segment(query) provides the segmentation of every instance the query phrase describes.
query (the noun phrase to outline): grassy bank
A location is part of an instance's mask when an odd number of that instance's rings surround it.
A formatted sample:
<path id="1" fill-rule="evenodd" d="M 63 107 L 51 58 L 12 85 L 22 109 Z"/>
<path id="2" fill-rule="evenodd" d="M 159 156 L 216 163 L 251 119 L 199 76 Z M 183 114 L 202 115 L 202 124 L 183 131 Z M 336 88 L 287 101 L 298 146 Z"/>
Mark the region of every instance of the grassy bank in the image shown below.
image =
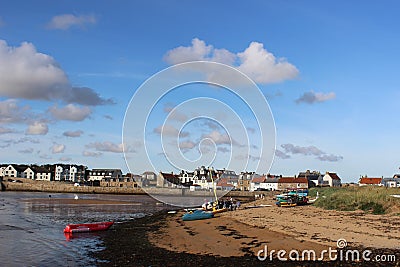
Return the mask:
<path id="1" fill-rule="evenodd" d="M 382 214 L 395 213 L 400 216 L 400 198 L 396 198 L 391 196 L 400 194 L 400 188 L 389 188 L 370 186 L 365 186 L 363 187 L 326 188 L 314 188 L 310 189 L 310 196 L 315 197 L 318 191 L 319 195 L 319 199 L 315 203 L 316 206 L 326 209 L 332 210 L 349 211 L 362 210 L 369 213 L 376 214 Z"/>

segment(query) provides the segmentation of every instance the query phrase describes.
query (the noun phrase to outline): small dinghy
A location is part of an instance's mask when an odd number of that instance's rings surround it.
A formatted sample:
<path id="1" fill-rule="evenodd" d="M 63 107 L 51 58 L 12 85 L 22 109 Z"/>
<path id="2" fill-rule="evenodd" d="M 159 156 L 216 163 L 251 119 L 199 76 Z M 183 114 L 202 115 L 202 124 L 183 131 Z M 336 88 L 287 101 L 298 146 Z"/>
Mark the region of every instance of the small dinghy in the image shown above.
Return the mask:
<path id="1" fill-rule="evenodd" d="M 200 210 L 194 210 L 196 211 L 186 213 L 182 216 L 182 220 L 185 221 L 200 220 L 205 219 L 209 219 L 214 217 L 214 214 L 211 212 Z"/>
<path id="2" fill-rule="evenodd" d="M 65 233 L 71 233 L 86 232 L 101 231 L 109 229 L 113 224 L 114 222 L 112 221 L 110 222 L 97 222 L 93 223 L 75 224 L 70 224 L 65 227 L 64 232 Z"/>

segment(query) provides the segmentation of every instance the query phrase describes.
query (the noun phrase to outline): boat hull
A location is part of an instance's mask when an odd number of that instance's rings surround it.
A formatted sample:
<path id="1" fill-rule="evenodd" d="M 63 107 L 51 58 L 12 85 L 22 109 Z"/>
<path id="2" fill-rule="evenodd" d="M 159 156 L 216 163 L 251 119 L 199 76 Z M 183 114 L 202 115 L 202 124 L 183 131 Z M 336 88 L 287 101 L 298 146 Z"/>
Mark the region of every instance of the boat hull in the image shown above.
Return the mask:
<path id="1" fill-rule="evenodd" d="M 64 232 L 65 233 L 73 233 L 86 232 L 103 231 L 108 229 L 112 226 L 114 222 L 99 222 L 95 223 L 75 224 L 70 224 L 65 227 Z"/>
<path id="2" fill-rule="evenodd" d="M 209 219 L 214 217 L 214 213 L 205 211 L 197 210 L 196 211 L 187 213 L 182 216 L 182 220 L 185 221 L 201 220 L 205 219 Z"/>

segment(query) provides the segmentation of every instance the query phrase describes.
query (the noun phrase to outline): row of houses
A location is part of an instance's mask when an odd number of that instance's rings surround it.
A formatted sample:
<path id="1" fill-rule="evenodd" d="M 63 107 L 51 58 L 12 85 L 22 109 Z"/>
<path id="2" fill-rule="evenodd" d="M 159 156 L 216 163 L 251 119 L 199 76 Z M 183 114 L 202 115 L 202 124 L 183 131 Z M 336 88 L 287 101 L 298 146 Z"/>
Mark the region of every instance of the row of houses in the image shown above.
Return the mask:
<path id="1" fill-rule="evenodd" d="M 400 187 L 400 174 L 396 174 L 392 177 L 388 178 L 380 177 L 381 178 L 362 176 L 359 180 L 359 186 L 381 186 L 393 188 L 394 187 Z"/>
<path id="2" fill-rule="evenodd" d="M 341 180 L 337 173 L 327 172 L 323 174 L 318 171 L 310 171 L 300 172 L 297 176 L 287 177 L 280 175 L 260 175 L 253 172 L 242 172 L 237 175 L 234 171 L 223 169 L 214 169 L 203 166 L 197 168 L 193 171 L 182 171 L 178 174 L 161 172 L 161 170 L 158 175 L 153 172 L 149 171 L 139 175 L 129 173 L 124 175 L 120 169 L 95 169 L 89 170 L 85 165 L 56 164 L 38 165 L 4 164 L 0 166 L 0 177 L 18 177 L 46 181 L 62 181 L 108 187 L 159 187 L 163 188 L 184 187 L 207 190 L 214 188 L 215 183 L 217 189 L 222 190 L 260 191 L 267 190 L 271 191 L 280 190 L 284 190 L 288 188 L 307 188 L 319 186 L 339 187 L 342 185 Z M 359 186 L 370 185 L 376 185 L 390 187 L 400 187 L 400 175 L 395 175 L 391 178 L 379 178 L 361 177 L 359 181 Z"/>
<path id="3" fill-rule="evenodd" d="M 0 167 L 0 177 L 21 178 L 26 178 L 34 180 L 51 181 L 64 181 L 79 182 L 85 180 L 87 167 L 82 165 L 68 165 L 62 164 L 44 165 L 40 166 L 36 165 L 10 164 L 2 164 Z"/>
<path id="4" fill-rule="evenodd" d="M 298 176 L 290 177 L 284 177 L 281 175 L 273 175 L 269 174 L 265 175 L 260 175 L 253 172 L 244 172 L 237 174 L 233 171 L 223 169 L 219 170 L 210 169 L 203 166 L 191 172 L 183 171 L 179 174 L 167 173 L 160 172 L 157 178 L 157 187 L 191 187 L 197 189 L 208 189 L 213 188 L 215 180 L 216 182 L 216 188 L 223 190 L 230 190 L 234 189 L 244 191 L 252 191 L 263 190 L 267 191 L 284 190 L 290 188 L 306 188 L 320 186 L 341 187 L 341 180 L 336 173 L 328 172 L 322 175 L 320 172 L 312 171 L 300 172 Z"/>
<path id="5" fill-rule="evenodd" d="M 131 187 L 156 186 L 157 176 L 154 172 L 146 172 L 141 175 L 134 175 L 129 173 L 124 175 L 120 169 L 94 169 L 90 170 L 84 165 L 57 164 L 35 165 L 13 164 L 0 164 L 0 180 L 2 179 L 13 180 L 13 178 L 25 178 L 40 181 L 55 181 L 75 183 L 85 184 L 97 186 L 114 187 Z"/>

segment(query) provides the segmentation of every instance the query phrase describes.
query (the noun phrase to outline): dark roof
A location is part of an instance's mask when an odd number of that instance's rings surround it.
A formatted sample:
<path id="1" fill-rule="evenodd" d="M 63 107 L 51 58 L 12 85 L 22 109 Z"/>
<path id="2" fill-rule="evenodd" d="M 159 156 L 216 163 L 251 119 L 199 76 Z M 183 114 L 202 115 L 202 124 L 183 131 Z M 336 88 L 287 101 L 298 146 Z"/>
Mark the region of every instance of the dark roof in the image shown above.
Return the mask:
<path id="1" fill-rule="evenodd" d="M 49 173 L 51 172 L 47 169 L 46 168 L 34 165 L 30 166 L 30 167 L 34 172 L 39 173 Z"/>
<path id="2" fill-rule="evenodd" d="M 160 176 L 161 174 L 163 178 L 169 182 L 175 184 L 179 184 L 180 182 L 179 176 L 172 173 L 164 173 L 160 172 Z"/>
<path id="3" fill-rule="evenodd" d="M 308 181 L 307 178 L 303 178 L 287 177 L 283 177 L 279 179 L 279 183 L 307 183 L 308 185 Z"/>
<path id="4" fill-rule="evenodd" d="M 103 171 L 108 172 L 113 171 L 113 172 L 117 171 L 118 172 L 122 172 L 121 169 L 92 169 L 91 171 L 97 172 L 101 172 Z"/>
<path id="5" fill-rule="evenodd" d="M 336 173 L 332 173 L 328 172 L 326 173 L 334 180 L 341 180 L 337 174 Z"/>
<path id="6" fill-rule="evenodd" d="M 18 172 L 23 172 L 30 166 L 25 165 L 11 164 L 10 165 Z"/>
<path id="7" fill-rule="evenodd" d="M 267 178 L 265 181 L 265 183 L 278 183 L 280 178 L 279 177 L 275 177 L 273 178 Z"/>

